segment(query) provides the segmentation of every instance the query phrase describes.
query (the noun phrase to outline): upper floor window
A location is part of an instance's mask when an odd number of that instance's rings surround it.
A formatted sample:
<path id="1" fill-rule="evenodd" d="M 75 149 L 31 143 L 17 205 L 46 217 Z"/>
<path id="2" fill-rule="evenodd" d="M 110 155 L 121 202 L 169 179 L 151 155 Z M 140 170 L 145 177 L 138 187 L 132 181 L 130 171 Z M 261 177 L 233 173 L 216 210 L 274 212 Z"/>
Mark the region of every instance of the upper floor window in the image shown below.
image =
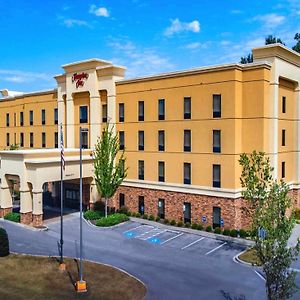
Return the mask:
<path id="1" fill-rule="evenodd" d="M 144 101 L 139 101 L 138 104 L 138 120 L 140 121 L 144 121 Z"/>
<path id="2" fill-rule="evenodd" d="M 24 147 L 24 133 L 20 133 L 20 147 Z"/>
<path id="3" fill-rule="evenodd" d="M 58 124 L 58 110 L 56 107 L 54 110 L 54 124 Z"/>
<path id="4" fill-rule="evenodd" d="M 58 132 L 55 132 L 54 135 L 54 147 L 57 148 L 58 148 Z"/>
<path id="5" fill-rule="evenodd" d="M 189 163 L 184 163 L 184 184 L 191 184 L 191 164 Z"/>
<path id="6" fill-rule="evenodd" d="M 105 123 L 107 122 L 107 104 L 103 104 L 102 107 L 102 122 Z"/>
<path id="7" fill-rule="evenodd" d="M 6 135 L 6 145 L 9 146 L 10 146 L 10 135 L 8 132 Z"/>
<path id="8" fill-rule="evenodd" d="M 20 126 L 23 126 L 24 124 L 24 113 L 22 112 L 20 112 Z"/>
<path id="9" fill-rule="evenodd" d="M 124 150 L 125 146 L 125 138 L 124 131 L 119 131 L 119 148 L 120 150 Z"/>
<path id="10" fill-rule="evenodd" d="M 282 169 L 282 178 L 285 178 L 285 162 L 283 162 L 281 163 L 282 167 L 281 165 Z"/>
<path id="11" fill-rule="evenodd" d="M 161 120 L 165 120 L 165 100 L 163 99 L 159 99 L 158 102 L 158 119 Z"/>
<path id="12" fill-rule="evenodd" d="M 184 151 L 186 152 L 190 152 L 191 150 L 191 130 L 184 130 Z"/>
<path id="13" fill-rule="evenodd" d="M 46 123 L 46 113 L 45 109 L 42 109 L 41 112 L 42 125 L 45 125 Z"/>
<path id="14" fill-rule="evenodd" d="M 220 118 L 221 116 L 221 94 L 214 94 L 213 97 L 213 118 Z"/>
<path id="15" fill-rule="evenodd" d="M 282 132 L 282 146 L 286 146 L 286 130 L 283 129 Z"/>
<path id="16" fill-rule="evenodd" d="M 34 111 L 30 110 L 29 115 L 29 122 L 32 127 L 33 124 L 33 112 Z"/>
<path id="17" fill-rule="evenodd" d="M 159 161 L 158 164 L 158 181 L 160 182 L 164 182 L 165 180 L 165 162 L 161 161 Z"/>
<path id="18" fill-rule="evenodd" d="M 216 153 L 220 153 L 221 151 L 221 131 L 219 130 L 213 130 L 213 152 Z"/>
<path id="19" fill-rule="evenodd" d="M 164 151 L 165 149 L 165 134 L 164 130 L 159 130 L 158 133 L 158 150 L 160 151 Z"/>
<path id="20" fill-rule="evenodd" d="M 44 131 L 42 134 L 42 148 L 45 148 L 46 146 L 46 134 Z"/>
<path id="21" fill-rule="evenodd" d="M 184 97 L 184 119 L 191 119 L 191 97 Z"/>
<path id="22" fill-rule="evenodd" d="M 14 113 L 14 127 L 16 127 L 16 113 Z"/>
<path id="23" fill-rule="evenodd" d="M 6 126 L 9 127 L 10 121 L 9 113 L 6 113 Z"/>
<path id="24" fill-rule="evenodd" d="M 138 131 L 138 149 L 140 150 L 144 150 L 144 131 Z"/>
<path id="25" fill-rule="evenodd" d="M 124 103 L 119 103 L 119 122 L 124 122 L 125 116 L 124 117 L 125 113 L 125 110 Z"/>
<path id="26" fill-rule="evenodd" d="M 80 123 L 87 123 L 88 121 L 88 107 L 86 106 L 80 106 Z"/>
<path id="27" fill-rule="evenodd" d="M 220 188 L 221 186 L 221 166 L 218 164 L 214 164 L 213 167 L 213 187 L 217 187 Z"/>
<path id="28" fill-rule="evenodd" d="M 30 136 L 30 146 L 31 148 L 34 147 L 34 135 L 31 131 Z"/>
<path id="29" fill-rule="evenodd" d="M 144 162 L 143 160 L 139 160 L 138 163 L 138 179 L 140 180 L 144 180 Z"/>
<path id="30" fill-rule="evenodd" d="M 282 113 L 286 113 L 286 98 L 284 95 L 282 98 Z"/>
<path id="31" fill-rule="evenodd" d="M 87 131 L 83 131 L 82 134 L 82 149 L 88 149 L 88 133 Z"/>

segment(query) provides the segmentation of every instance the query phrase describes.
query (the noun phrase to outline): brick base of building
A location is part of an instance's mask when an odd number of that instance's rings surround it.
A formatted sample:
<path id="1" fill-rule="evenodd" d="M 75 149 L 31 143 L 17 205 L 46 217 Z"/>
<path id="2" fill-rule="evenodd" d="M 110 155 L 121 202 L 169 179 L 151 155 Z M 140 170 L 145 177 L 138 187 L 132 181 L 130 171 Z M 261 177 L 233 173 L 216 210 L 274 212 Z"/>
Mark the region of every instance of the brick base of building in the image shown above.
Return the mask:
<path id="1" fill-rule="evenodd" d="M 27 225 L 31 225 L 32 221 L 32 212 L 29 212 L 25 213 L 21 213 L 20 216 L 20 223 Z"/>
<path id="2" fill-rule="evenodd" d="M 39 227 L 43 225 L 43 214 L 38 215 L 34 215 L 33 213 L 32 218 L 32 225 L 35 227 Z"/>
<path id="3" fill-rule="evenodd" d="M 4 217 L 6 215 L 11 212 L 12 212 L 12 207 L 8 208 L 0 208 L 0 218 Z"/>
<path id="4" fill-rule="evenodd" d="M 159 190 L 144 188 L 140 188 L 120 186 L 112 202 L 113 206 L 117 209 L 119 208 L 119 201 L 118 201 L 120 193 L 125 194 L 125 206 L 132 212 L 138 212 L 139 195 L 144 197 L 144 214 L 158 216 L 158 199 L 164 199 L 165 203 L 165 218 L 169 220 L 183 221 L 184 217 L 183 212 L 183 206 L 185 202 L 191 203 L 191 223 L 196 223 L 201 224 L 204 226 L 213 225 L 213 207 L 219 207 L 221 210 L 221 218 L 224 222 L 224 228 L 234 228 L 238 229 L 245 228 L 250 228 L 251 224 L 251 218 L 248 212 L 248 203 L 245 199 L 241 198 L 234 199 L 230 198 L 201 195 Z"/>

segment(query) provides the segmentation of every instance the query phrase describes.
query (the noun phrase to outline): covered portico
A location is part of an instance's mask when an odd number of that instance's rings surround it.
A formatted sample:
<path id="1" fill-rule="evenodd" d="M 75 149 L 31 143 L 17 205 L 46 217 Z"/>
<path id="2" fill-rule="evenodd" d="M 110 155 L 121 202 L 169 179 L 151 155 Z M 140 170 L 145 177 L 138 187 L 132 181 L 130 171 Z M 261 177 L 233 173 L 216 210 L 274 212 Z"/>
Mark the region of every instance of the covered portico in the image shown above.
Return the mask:
<path id="1" fill-rule="evenodd" d="M 60 181 L 60 149 L 52 149 L 42 150 L 38 149 L 36 150 L 26 150 L 0 151 L 1 159 L 0 177 L 1 181 L 0 194 L 0 218 L 12 210 L 13 204 L 11 183 L 13 179 L 17 181 L 20 194 L 20 205 L 21 223 L 26 224 L 31 224 L 34 226 L 41 226 L 43 223 L 43 184 L 51 182 L 51 183 Z M 91 150 L 83 150 L 82 165 L 82 176 L 84 181 L 85 187 L 89 186 L 89 202 L 94 203 L 98 198 L 96 187 L 93 181 L 93 160 Z M 72 182 L 78 181 L 80 174 L 79 163 L 79 149 L 65 149 L 65 155 L 66 167 L 64 173 L 64 180 Z M 56 189 L 56 194 L 59 192 Z"/>

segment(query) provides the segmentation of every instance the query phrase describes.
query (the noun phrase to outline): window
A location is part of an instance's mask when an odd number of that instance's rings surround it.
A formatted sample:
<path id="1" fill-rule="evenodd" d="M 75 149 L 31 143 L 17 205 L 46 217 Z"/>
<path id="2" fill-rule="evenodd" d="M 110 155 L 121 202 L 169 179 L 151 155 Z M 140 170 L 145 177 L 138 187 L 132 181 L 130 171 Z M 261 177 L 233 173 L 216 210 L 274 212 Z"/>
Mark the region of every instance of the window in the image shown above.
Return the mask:
<path id="1" fill-rule="evenodd" d="M 34 135 L 31 131 L 30 136 L 30 146 L 31 148 L 34 147 Z"/>
<path id="2" fill-rule="evenodd" d="M 42 125 L 45 125 L 46 123 L 46 114 L 45 109 L 42 109 L 41 112 Z"/>
<path id="3" fill-rule="evenodd" d="M 219 207 L 213 207 L 213 228 L 221 227 L 221 208 Z"/>
<path id="4" fill-rule="evenodd" d="M 10 136 L 8 132 L 6 135 L 6 145 L 9 146 L 10 146 Z"/>
<path id="5" fill-rule="evenodd" d="M 23 126 L 24 124 L 24 113 L 22 112 L 20 112 L 20 126 Z"/>
<path id="6" fill-rule="evenodd" d="M 214 94 L 213 97 L 213 118 L 220 118 L 221 116 L 221 97 L 220 93 L 219 95 Z"/>
<path id="7" fill-rule="evenodd" d="M 119 208 L 120 208 L 125 206 L 125 195 L 122 193 L 120 193 L 119 196 Z"/>
<path id="8" fill-rule="evenodd" d="M 184 97 L 184 119 L 191 119 L 191 97 Z"/>
<path id="9" fill-rule="evenodd" d="M 14 127 L 16 127 L 16 113 L 14 113 Z"/>
<path id="10" fill-rule="evenodd" d="M 87 123 L 88 121 L 88 110 L 87 106 L 80 106 L 80 123 Z"/>
<path id="11" fill-rule="evenodd" d="M 6 126 L 9 127 L 10 119 L 9 117 L 9 113 L 6 113 Z"/>
<path id="12" fill-rule="evenodd" d="M 56 107 L 54 110 L 54 124 L 58 124 L 58 110 Z"/>
<path id="13" fill-rule="evenodd" d="M 159 99 L 158 104 L 158 119 L 161 120 L 165 120 L 165 100 L 163 99 Z"/>
<path id="14" fill-rule="evenodd" d="M 138 131 L 138 150 L 144 150 L 144 131 Z"/>
<path id="15" fill-rule="evenodd" d="M 184 202 L 183 209 L 183 213 L 184 223 L 191 223 L 191 203 L 189 202 Z"/>
<path id="16" fill-rule="evenodd" d="M 138 163 L 138 179 L 140 180 L 144 180 L 144 162 L 143 160 L 139 160 Z"/>
<path id="17" fill-rule="evenodd" d="M 286 146 L 286 130 L 283 129 L 282 132 L 282 146 Z"/>
<path id="18" fill-rule="evenodd" d="M 280 177 L 285 178 L 285 162 L 282 162 L 281 165 L 282 172 L 282 176 Z"/>
<path id="19" fill-rule="evenodd" d="M 220 188 L 221 186 L 221 181 L 220 177 L 221 167 L 220 165 L 214 164 L 213 167 L 213 187 L 217 187 Z"/>
<path id="20" fill-rule="evenodd" d="M 165 162 L 161 161 L 159 161 L 158 164 L 158 181 L 160 182 L 164 182 L 165 180 Z"/>
<path id="21" fill-rule="evenodd" d="M 145 210 L 144 200 L 144 196 L 139 196 L 138 199 L 138 210 L 141 215 L 143 215 Z"/>
<path id="22" fill-rule="evenodd" d="M 125 112 L 124 103 L 119 103 L 119 122 L 124 122 L 125 117 L 124 116 Z"/>
<path id="23" fill-rule="evenodd" d="M 119 131 L 119 146 L 120 150 L 124 150 L 125 146 L 125 138 L 124 131 Z"/>
<path id="24" fill-rule="evenodd" d="M 184 184 L 191 184 L 191 164 L 189 163 L 184 163 Z"/>
<path id="25" fill-rule="evenodd" d="M 29 113 L 29 118 L 31 127 L 33 124 L 33 112 L 32 109 Z"/>
<path id="26" fill-rule="evenodd" d="M 119 160 L 121 172 L 122 176 L 124 176 L 125 168 L 125 160 L 123 159 L 121 160 Z"/>
<path id="27" fill-rule="evenodd" d="M 144 101 L 139 101 L 138 104 L 138 120 L 140 121 L 144 121 Z"/>
<path id="28" fill-rule="evenodd" d="M 20 133 L 20 147 L 24 147 L 24 133 Z"/>
<path id="29" fill-rule="evenodd" d="M 88 149 L 88 133 L 87 131 L 83 131 L 82 134 L 82 149 Z"/>
<path id="30" fill-rule="evenodd" d="M 190 152 L 191 150 L 191 130 L 184 130 L 184 151 L 186 152 Z"/>
<path id="31" fill-rule="evenodd" d="M 165 149 L 165 134 L 163 130 L 159 130 L 158 133 L 158 150 L 160 151 L 164 151 Z"/>
<path id="32" fill-rule="evenodd" d="M 282 98 L 282 113 L 286 113 L 286 98 L 284 95 Z"/>
<path id="33" fill-rule="evenodd" d="M 55 143 L 54 147 L 57 148 L 58 148 L 58 132 L 55 132 L 54 135 L 55 135 L 54 138 L 54 145 Z"/>
<path id="34" fill-rule="evenodd" d="M 105 123 L 107 122 L 107 105 L 105 104 L 103 105 L 102 106 L 102 122 Z"/>
<path id="35" fill-rule="evenodd" d="M 158 199 L 158 216 L 162 219 L 166 218 L 165 217 L 165 200 L 163 199 Z"/>
<path id="36" fill-rule="evenodd" d="M 46 134 L 44 131 L 42 134 L 42 148 L 45 148 L 46 146 Z"/>
<path id="37" fill-rule="evenodd" d="M 219 130 L 213 130 L 213 152 L 216 153 L 220 153 L 221 151 L 221 131 Z"/>

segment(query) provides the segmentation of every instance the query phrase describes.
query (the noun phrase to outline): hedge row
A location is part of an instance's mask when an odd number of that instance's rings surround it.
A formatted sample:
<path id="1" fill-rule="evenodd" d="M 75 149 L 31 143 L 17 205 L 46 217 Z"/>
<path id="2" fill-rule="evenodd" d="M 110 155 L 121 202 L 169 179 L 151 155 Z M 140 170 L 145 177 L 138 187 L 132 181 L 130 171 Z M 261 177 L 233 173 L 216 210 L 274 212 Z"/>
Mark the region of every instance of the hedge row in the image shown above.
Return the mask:
<path id="1" fill-rule="evenodd" d="M 19 223 L 20 221 L 20 213 L 11 212 L 7 214 L 4 217 L 5 220 L 8 220 Z"/>
<path id="2" fill-rule="evenodd" d="M 96 226 L 105 227 L 113 226 L 118 224 L 129 220 L 129 217 L 125 214 L 117 213 L 107 216 L 106 218 L 104 217 L 101 218 L 96 221 Z"/>

